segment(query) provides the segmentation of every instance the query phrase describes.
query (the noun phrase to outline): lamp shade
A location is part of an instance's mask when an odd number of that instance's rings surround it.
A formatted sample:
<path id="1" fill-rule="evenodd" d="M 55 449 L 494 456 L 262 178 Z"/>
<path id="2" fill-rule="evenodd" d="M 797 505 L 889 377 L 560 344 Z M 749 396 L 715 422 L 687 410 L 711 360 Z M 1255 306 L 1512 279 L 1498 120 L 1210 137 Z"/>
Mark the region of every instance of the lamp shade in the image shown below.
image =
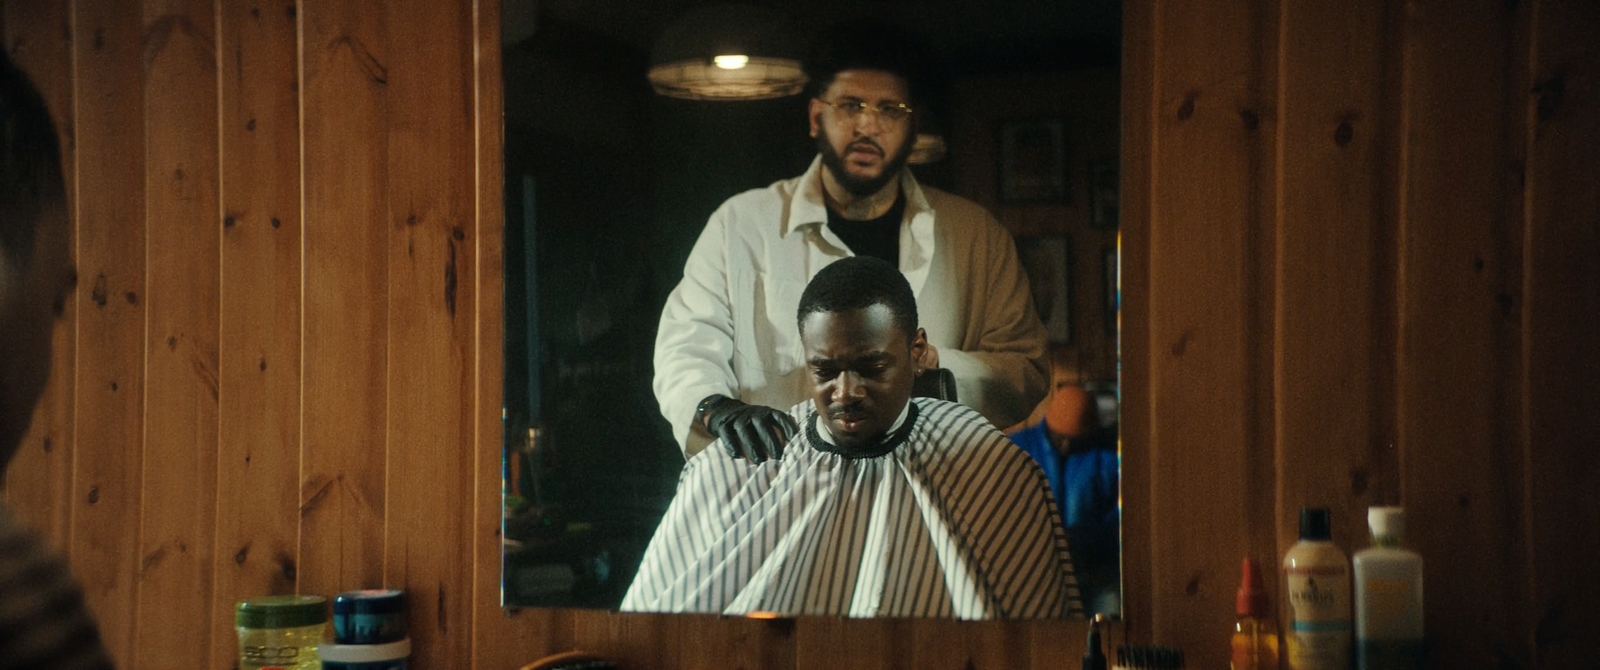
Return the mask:
<path id="1" fill-rule="evenodd" d="M 807 80 L 799 60 L 801 45 L 780 11 L 744 5 L 714 5 L 693 9 L 666 27 L 653 50 L 648 78 L 657 94 L 695 100 L 750 100 L 776 98 L 801 93 Z"/>
<path id="2" fill-rule="evenodd" d="M 913 146 L 907 159 L 907 163 L 913 165 L 929 164 L 943 159 L 947 151 L 947 143 L 941 135 L 925 133 L 918 133 L 915 138 Z"/>

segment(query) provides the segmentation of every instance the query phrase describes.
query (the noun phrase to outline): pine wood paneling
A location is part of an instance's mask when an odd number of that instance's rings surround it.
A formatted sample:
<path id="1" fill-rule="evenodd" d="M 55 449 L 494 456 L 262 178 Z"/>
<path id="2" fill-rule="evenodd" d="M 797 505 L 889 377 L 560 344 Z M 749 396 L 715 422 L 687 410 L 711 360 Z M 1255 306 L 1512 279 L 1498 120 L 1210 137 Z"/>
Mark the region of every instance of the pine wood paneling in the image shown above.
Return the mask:
<path id="1" fill-rule="evenodd" d="M 1120 253 L 1119 282 L 1123 309 L 1119 319 L 1121 350 L 1121 403 L 1119 455 L 1121 460 L 1122 540 L 1124 619 L 1128 631 L 1148 638 L 1153 628 L 1153 607 L 1128 605 L 1152 603 L 1154 552 L 1149 541 L 1152 515 L 1131 512 L 1151 509 L 1153 422 L 1151 332 L 1139 301 L 1129 302 L 1132 297 L 1150 295 L 1149 256 L 1151 233 L 1151 196 L 1154 179 L 1154 136 L 1159 110 L 1154 65 L 1157 55 L 1154 3 L 1130 2 L 1124 5 L 1123 76 L 1121 86 L 1121 138 L 1119 178 Z"/>
<path id="2" fill-rule="evenodd" d="M 76 435 L 71 538 L 67 546 L 91 609 L 99 619 L 107 647 L 119 659 L 131 659 L 135 633 L 143 468 L 145 375 L 144 359 L 146 263 L 145 114 L 141 8 L 135 3 L 106 3 L 74 7 L 75 157 L 78 201 L 75 227 L 78 265 L 75 429 Z"/>
<path id="3" fill-rule="evenodd" d="M 1532 642 L 1531 661 L 1539 667 L 1583 667 L 1600 657 L 1600 582 L 1593 569 L 1600 561 L 1600 535 L 1593 530 L 1600 515 L 1600 454 L 1595 448 L 1600 429 L 1600 280 L 1600 182 L 1600 48 L 1600 5 L 1582 0 L 1543 0 L 1533 3 L 1527 134 L 1524 277 L 1523 350 L 1526 426 L 1521 446 L 1526 451 L 1529 492 L 1525 512 L 1531 568 L 1531 607 L 1517 616 L 1517 625 Z"/>
<path id="4" fill-rule="evenodd" d="M 298 93 L 298 22 L 295 13 L 240 0 L 221 2 L 219 52 L 222 232 L 220 260 L 221 328 L 219 426 L 215 578 L 209 667 L 225 667 L 238 653 L 230 612 L 238 601 L 253 595 L 294 593 L 300 521 L 299 506 L 301 383 L 301 218 Z"/>
<path id="5" fill-rule="evenodd" d="M 471 444 L 474 476 L 471 531 L 463 546 L 472 555 L 472 668 L 514 668 L 535 658 L 572 648 L 558 644 L 551 633 L 559 613 L 553 611 L 527 612 L 516 618 L 500 607 L 500 577 L 503 563 L 500 525 L 504 510 L 502 502 L 504 375 L 504 282 L 503 256 L 500 251 L 504 233 L 504 157 L 503 90 L 500 63 L 500 2 L 478 2 L 475 6 L 474 38 L 475 145 L 475 181 L 477 224 L 474 283 L 479 295 L 476 307 L 478 357 L 473 366 L 476 373 L 475 436 Z M 511 646 L 500 641 L 520 638 L 524 643 Z"/>
<path id="6" fill-rule="evenodd" d="M 921 622 L 910 620 L 885 620 L 853 621 L 836 618 L 805 618 L 796 621 L 794 668 L 807 668 L 833 666 L 845 670 L 862 670 L 877 668 L 900 670 L 914 667 L 912 661 L 915 646 L 914 637 Z"/>
<path id="7" fill-rule="evenodd" d="M 773 670 L 789 670 L 800 666 L 798 649 L 803 630 L 809 634 L 818 623 L 810 621 L 766 621 L 732 617 L 670 617 L 650 616 L 654 620 L 676 627 L 681 632 L 674 659 L 655 663 L 656 667 L 689 669 L 705 667 L 728 667 L 769 668 Z"/>
<path id="8" fill-rule="evenodd" d="M 199 0 L 151 1 L 144 6 L 146 243 L 148 262 L 144 288 L 127 296 L 147 303 L 143 342 L 146 373 L 144 448 L 135 645 L 128 664 L 135 667 L 177 666 L 200 667 L 209 659 L 211 626 L 160 625 L 161 612 L 189 612 L 211 621 L 217 473 L 219 290 L 218 272 L 219 238 L 216 38 L 212 3 Z"/>
<path id="9" fill-rule="evenodd" d="M 657 668 L 680 668 L 685 666 L 673 662 L 672 656 L 678 645 L 679 618 L 636 614 L 623 614 L 591 610 L 574 613 L 572 624 L 572 639 L 568 648 L 584 650 L 606 650 L 626 665 L 646 665 Z"/>
<path id="10" fill-rule="evenodd" d="M 0 7 L 5 46 L 39 81 L 63 128 L 81 285 L 57 341 L 55 379 L 4 491 L 7 503 L 65 547 L 122 668 L 226 667 L 234 653 L 230 605 L 247 594 L 399 586 L 412 592 L 413 668 L 508 668 L 572 647 L 613 655 L 633 668 L 1046 668 L 1075 666 L 1085 633 L 1081 622 L 779 620 L 500 609 L 501 103 L 497 2 L 314 0 L 292 4 L 11 0 Z M 1182 645 L 1195 668 L 1221 666 L 1241 555 L 1276 563 L 1300 503 L 1331 499 L 1350 550 L 1362 547 L 1361 507 L 1396 500 L 1411 510 L 1413 542 L 1429 561 L 1428 612 L 1433 667 L 1575 667 L 1596 656 L 1598 542 L 1584 522 L 1600 516 L 1594 435 L 1600 434 L 1600 231 L 1600 50 L 1600 6 L 1578 0 L 1495 2 L 1260 0 L 1231 4 L 1126 2 L 1122 153 L 1125 574 L 1129 623 L 1110 639 Z"/>
<path id="11" fill-rule="evenodd" d="M 382 587 L 383 579 L 389 399 L 388 168 L 388 70 L 385 4 L 375 0 L 313 3 L 295 9 L 301 23 L 301 123 L 304 279 L 302 317 L 302 440 L 299 504 L 301 520 L 298 554 L 294 568 L 300 592 L 329 594 L 349 589 Z"/>
<path id="12" fill-rule="evenodd" d="M 1525 584 L 1515 580 L 1482 580 L 1485 574 L 1515 574 L 1525 569 L 1513 539 L 1520 535 L 1516 514 L 1522 495 L 1521 452 L 1498 426 L 1499 396 L 1507 391 L 1509 365 L 1517 359 L 1514 343 L 1500 341 L 1500 322 L 1515 318 L 1504 282 L 1518 261 L 1497 252 L 1510 241 L 1504 238 L 1508 130 L 1505 91 L 1510 65 L 1510 11 L 1502 2 L 1413 2 L 1407 16 L 1404 101 L 1398 141 L 1404 149 L 1396 246 L 1398 251 L 1397 387 L 1398 438 L 1388 464 L 1402 475 L 1399 496 L 1372 502 L 1405 502 L 1410 542 L 1428 558 L 1428 625 L 1441 631 L 1486 626 L 1485 634 L 1430 650 L 1439 667 L 1477 667 L 1516 653 L 1516 609 L 1501 604 L 1522 602 Z M 1352 547 L 1366 547 L 1364 517 L 1352 517 Z"/>
<path id="13" fill-rule="evenodd" d="M 1028 668 L 1033 660 L 1050 661 L 1048 667 L 1059 667 L 1070 658 L 1046 659 L 1035 654 L 1036 650 L 1015 642 L 1027 639 L 1025 623 L 1013 621 L 1001 622 L 975 622 L 944 620 L 915 621 L 909 668 L 961 670 L 970 667 L 993 668 Z"/>
<path id="14" fill-rule="evenodd" d="M 1266 148 L 1248 113 L 1261 107 L 1257 78 L 1261 9 L 1244 3 L 1158 5 L 1149 27 L 1157 44 L 1153 98 L 1155 121 L 1150 187 L 1147 296 L 1127 295 L 1127 314 L 1148 324 L 1147 339 L 1128 346 L 1148 348 L 1150 442 L 1130 448 L 1149 448 L 1151 587 L 1152 634 L 1156 640 L 1200 639 L 1209 613 L 1230 605 L 1247 536 L 1240 529 L 1251 517 L 1241 493 L 1251 481 L 1250 458 L 1259 456 L 1250 422 L 1252 349 L 1265 334 L 1251 332 L 1253 309 L 1266 300 L 1249 282 L 1259 240 L 1253 240 L 1255 167 Z"/>
<path id="15" fill-rule="evenodd" d="M 1375 480 L 1396 480 L 1393 452 L 1373 445 L 1390 439 L 1372 432 L 1385 404 L 1377 383 L 1384 356 L 1385 315 L 1378 311 L 1379 280 L 1380 243 L 1392 227 L 1377 189 L 1389 111 L 1380 107 L 1385 9 L 1379 0 L 1346 3 L 1292 2 L 1282 14 L 1278 43 L 1276 220 L 1274 358 L 1274 435 L 1278 464 L 1278 556 L 1298 539 L 1298 515 L 1301 507 L 1330 507 L 1334 542 L 1349 549 L 1365 536 L 1365 511 Z"/>
<path id="16" fill-rule="evenodd" d="M 471 3 L 421 0 L 392 3 L 388 18 L 389 186 L 388 196 L 390 317 L 388 457 L 384 583 L 408 590 L 416 664 L 441 668 L 470 655 L 470 635 L 465 634 L 471 621 L 471 565 L 459 558 L 466 543 L 472 487 L 472 414 L 474 347 L 477 289 L 471 281 L 476 241 L 472 98 L 473 84 Z"/>

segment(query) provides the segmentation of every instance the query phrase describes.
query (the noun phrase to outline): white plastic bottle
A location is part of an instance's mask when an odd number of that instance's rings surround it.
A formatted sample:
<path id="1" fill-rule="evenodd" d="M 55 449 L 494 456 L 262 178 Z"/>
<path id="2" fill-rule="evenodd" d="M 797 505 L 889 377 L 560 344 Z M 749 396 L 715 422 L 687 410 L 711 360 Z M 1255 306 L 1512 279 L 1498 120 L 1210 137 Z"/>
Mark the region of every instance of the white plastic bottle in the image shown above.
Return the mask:
<path id="1" fill-rule="evenodd" d="M 1283 563 L 1287 597 L 1288 623 L 1284 631 L 1288 664 L 1290 670 L 1347 670 L 1351 669 L 1352 623 L 1351 584 L 1348 556 L 1331 541 L 1328 510 L 1324 508 L 1302 508 L 1300 519 L 1300 539 L 1286 554 Z"/>
<path id="2" fill-rule="evenodd" d="M 1368 512 L 1368 523 L 1374 545 L 1354 555 L 1357 657 L 1359 670 L 1417 669 L 1423 666 L 1423 561 L 1421 555 L 1402 547 L 1404 534 L 1404 513 L 1400 507 L 1371 507 Z"/>

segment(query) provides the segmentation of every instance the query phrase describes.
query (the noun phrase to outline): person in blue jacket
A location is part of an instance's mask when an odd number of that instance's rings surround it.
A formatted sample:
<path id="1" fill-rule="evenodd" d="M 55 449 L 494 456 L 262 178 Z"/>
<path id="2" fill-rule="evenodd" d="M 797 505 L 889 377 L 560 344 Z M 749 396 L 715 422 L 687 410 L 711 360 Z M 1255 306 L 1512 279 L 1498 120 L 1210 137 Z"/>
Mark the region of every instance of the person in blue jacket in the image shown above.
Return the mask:
<path id="1" fill-rule="evenodd" d="M 1094 396 L 1075 384 L 1054 384 L 1043 419 L 1009 433 L 1011 440 L 1031 455 L 1044 472 L 1062 517 L 1075 567 L 1086 615 L 1097 613 L 1115 614 L 1120 611 L 1120 552 L 1119 461 L 1116 439 L 1102 426 Z"/>

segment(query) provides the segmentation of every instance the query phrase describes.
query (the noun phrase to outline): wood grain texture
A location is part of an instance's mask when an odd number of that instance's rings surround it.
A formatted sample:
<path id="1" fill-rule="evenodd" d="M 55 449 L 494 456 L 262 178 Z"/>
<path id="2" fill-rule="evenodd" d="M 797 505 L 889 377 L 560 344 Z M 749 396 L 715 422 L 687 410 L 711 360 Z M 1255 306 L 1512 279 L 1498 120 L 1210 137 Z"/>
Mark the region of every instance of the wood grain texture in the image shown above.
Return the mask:
<path id="1" fill-rule="evenodd" d="M 145 121 L 142 13 L 137 3 L 106 3 L 76 7 L 73 31 L 77 184 L 78 341 L 74 366 L 76 449 L 72 494 L 74 507 L 68 552 L 109 651 L 124 664 L 131 658 L 135 638 L 143 471 L 146 303 L 140 299 L 146 287 L 145 186 Z"/>
<path id="2" fill-rule="evenodd" d="M 1534 667 L 1578 667 L 1591 664 L 1600 652 L 1600 583 L 1592 569 L 1600 560 L 1600 537 L 1593 532 L 1593 520 L 1600 517 L 1600 456 L 1594 448 L 1600 423 L 1600 299 L 1600 191 L 1600 75 L 1600 5 L 1580 0 L 1543 0 L 1532 4 L 1526 147 L 1523 346 L 1526 431 L 1521 447 L 1526 449 L 1529 493 L 1524 514 L 1528 529 L 1532 592 L 1529 607 L 1516 618 L 1533 645 L 1528 657 Z"/>
<path id="3" fill-rule="evenodd" d="M 1278 34 L 1276 221 L 1276 269 L 1271 292 L 1275 303 L 1273 372 L 1275 407 L 1273 439 L 1278 462 L 1278 556 L 1298 539 L 1298 514 L 1303 507 L 1330 508 L 1334 542 L 1350 551 L 1365 539 L 1365 510 L 1369 501 L 1396 494 L 1397 485 L 1378 486 L 1377 480 L 1397 481 L 1391 436 L 1372 434 L 1385 405 L 1375 370 L 1383 370 L 1390 319 L 1378 310 L 1379 295 L 1392 286 L 1379 286 L 1382 239 L 1393 229 L 1392 213 L 1381 200 L 1379 185 L 1390 113 L 1381 107 L 1385 8 L 1380 0 L 1355 3 L 1298 2 L 1285 5 Z"/>
<path id="4" fill-rule="evenodd" d="M 471 519 L 467 502 L 473 498 L 473 398 L 477 290 L 472 280 L 476 259 L 474 151 L 472 10 L 470 2 L 391 2 L 387 26 L 389 130 L 387 221 L 389 232 L 389 437 L 384 574 L 384 583 L 409 592 L 413 662 L 430 667 L 447 667 L 452 660 L 470 657 L 471 566 L 460 558 Z"/>
<path id="5" fill-rule="evenodd" d="M 511 668 L 552 652 L 582 647 L 642 668 L 1071 668 L 1082 651 L 1081 622 L 780 620 L 499 609 L 501 132 L 497 2 L 391 4 L 372 0 L 314 0 L 290 5 L 8 1 L 0 5 L 5 46 L 39 81 L 64 128 L 81 282 L 54 364 L 60 372 L 4 491 L 7 504 L 60 539 L 122 668 L 155 668 L 160 631 L 205 631 L 210 639 L 171 639 L 187 667 L 225 667 L 233 652 L 225 610 L 243 594 L 401 586 L 413 592 L 414 668 Z M 1127 621 L 1112 640 L 1182 645 L 1194 665 L 1220 665 L 1241 554 L 1275 561 L 1300 500 L 1337 495 L 1351 516 L 1369 502 L 1401 501 L 1413 512 L 1413 541 L 1429 560 L 1428 617 L 1434 667 L 1577 667 L 1595 656 L 1598 542 L 1581 521 L 1600 516 L 1592 435 L 1600 434 L 1600 323 L 1600 193 L 1599 9 L 1578 0 L 1467 3 L 1252 0 L 1240 5 L 1125 2 L 1123 84 L 1124 479 Z M 1359 548 L 1358 519 L 1341 530 Z"/>
<path id="6" fill-rule="evenodd" d="M 221 325 L 219 434 L 217 476 L 218 497 L 209 667 L 225 667 L 239 652 L 230 613 L 238 601 L 255 595 L 295 593 L 300 522 L 299 487 L 301 452 L 301 229 L 298 22 L 296 15 L 241 0 L 220 3 L 219 53 L 222 234 L 220 254 Z"/>
<path id="7" fill-rule="evenodd" d="M 1157 18 L 1154 3 L 1130 2 L 1123 4 L 1124 37 L 1122 46 L 1121 125 L 1122 131 L 1119 174 L 1120 256 L 1119 278 L 1122 306 L 1119 317 L 1121 409 L 1119 432 L 1119 453 L 1121 465 L 1123 592 L 1123 619 L 1127 630 L 1147 638 L 1153 629 L 1152 586 L 1153 562 L 1151 514 L 1132 512 L 1150 509 L 1155 491 L 1152 485 L 1152 361 L 1148 320 L 1150 285 L 1151 206 L 1155 164 L 1154 137 L 1160 107 L 1155 80 Z"/>
<path id="8" fill-rule="evenodd" d="M 635 615 L 644 616 L 678 628 L 679 638 L 672 655 L 655 662 L 660 667 L 686 670 L 699 667 L 719 667 L 768 668 L 775 670 L 788 670 L 798 667 L 799 629 L 813 625 L 808 621 L 777 620 L 766 621 L 735 617 L 696 616 L 688 617 L 668 617 L 652 615 Z"/>
<path id="9" fill-rule="evenodd" d="M 1397 238 L 1397 383 L 1394 402 L 1399 417 L 1394 467 L 1402 477 L 1398 496 L 1369 502 L 1405 504 L 1411 544 L 1426 557 L 1456 556 L 1453 567 L 1428 571 L 1429 627 L 1447 630 L 1486 626 L 1485 634 L 1454 645 L 1433 647 L 1433 661 L 1443 667 L 1481 667 L 1518 654 L 1517 609 L 1500 604 L 1522 602 L 1524 582 L 1481 579 L 1484 574 L 1514 574 L 1525 569 L 1515 541 L 1521 530 L 1515 514 L 1522 496 L 1521 451 L 1500 426 L 1510 417 L 1498 416 L 1516 354 L 1515 341 L 1502 341 L 1500 322 L 1515 319 L 1506 283 L 1520 268 L 1520 259 L 1497 252 L 1513 240 L 1504 237 L 1508 124 L 1505 94 L 1512 23 L 1506 5 L 1496 2 L 1452 3 L 1412 3 L 1406 14 L 1403 116 L 1398 129 L 1403 156 Z M 1352 548 L 1366 547 L 1364 518 L 1352 517 Z"/>
<path id="10" fill-rule="evenodd" d="M 144 5 L 146 235 L 148 267 L 140 300 L 147 301 L 144 341 L 146 374 L 144 451 L 135 645 L 127 664 L 137 667 L 202 666 L 209 660 L 212 627 L 159 625 L 160 612 L 190 612 L 212 622 L 212 583 L 217 485 L 219 305 L 219 165 L 215 18 L 212 2 L 201 0 L 152 1 Z"/>
<path id="11" fill-rule="evenodd" d="M 301 185 L 303 202 L 302 409 L 299 499 L 300 529 L 296 568 L 297 589 L 307 593 L 333 594 L 343 590 L 383 587 L 389 376 L 388 75 L 384 4 L 376 2 L 317 2 L 295 7 L 302 37 L 300 96 Z"/>
<path id="12" fill-rule="evenodd" d="M 1158 47 L 1153 78 L 1155 115 L 1149 210 L 1148 293 L 1130 317 L 1147 323 L 1149 339 L 1129 346 L 1148 346 L 1149 454 L 1152 634 L 1156 640 L 1200 640 L 1216 629 L 1210 615 L 1231 608 L 1241 558 L 1246 553 L 1251 515 L 1243 493 L 1251 482 L 1251 459 L 1262 457 L 1259 432 L 1250 420 L 1255 388 L 1250 374 L 1254 348 L 1270 341 L 1269 334 L 1252 331 L 1253 311 L 1270 300 L 1250 283 L 1253 264 L 1272 260 L 1260 254 L 1265 241 L 1254 239 L 1257 212 L 1255 170 L 1267 150 L 1248 118 L 1263 102 L 1258 80 L 1261 6 L 1198 4 L 1157 6 L 1152 26 Z M 1211 657 L 1195 649 L 1192 657 L 1204 666 Z"/>

